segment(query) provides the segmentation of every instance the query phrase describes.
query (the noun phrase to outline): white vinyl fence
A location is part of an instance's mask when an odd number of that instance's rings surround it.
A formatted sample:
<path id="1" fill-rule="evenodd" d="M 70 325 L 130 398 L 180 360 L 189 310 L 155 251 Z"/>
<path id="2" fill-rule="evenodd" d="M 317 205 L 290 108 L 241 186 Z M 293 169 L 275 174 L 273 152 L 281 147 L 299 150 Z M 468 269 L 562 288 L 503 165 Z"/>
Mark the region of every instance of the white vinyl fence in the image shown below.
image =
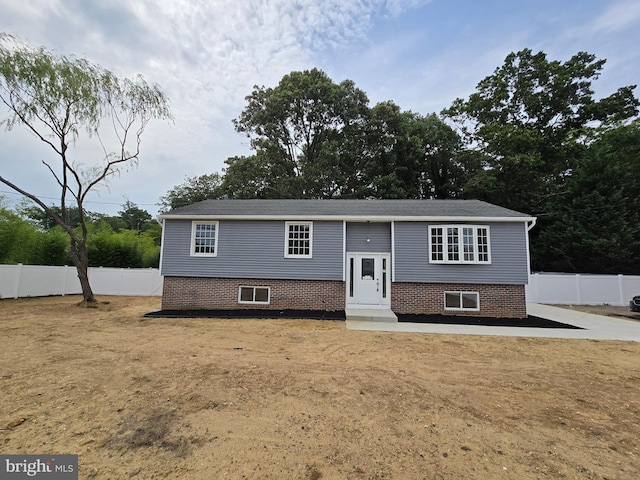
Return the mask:
<path id="1" fill-rule="evenodd" d="M 640 294 L 640 276 L 618 275 L 604 275 L 548 273 L 535 273 L 530 276 L 526 292 L 527 302 L 551 304 L 575 304 L 598 305 L 604 304 L 626 306 L 632 297 Z M 13 298 L 33 296 L 80 294 L 81 290 L 75 267 L 41 266 L 19 265 L 0 265 L 0 298 Z M 90 267 L 89 272 L 90 283 L 95 294 L 108 295 L 156 296 L 162 295 L 162 279 L 158 269 L 133 269 Z"/>
<path id="2" fill-rule="evenodd" d="M 77 294 L 82 293 L 75 267 L 69 266 L 38 266 L 17 264 L 19 265 L 0 265 L 0 298 L 16 298 L 20 297 Z M 91 286 L 94 294 L 103 295 L 158 296 L 162 293 L 162 279 L 158 269 L 134 269 L 90 267 L 88 273 Z"/>
<path id="3" fill-rule="evenodd" d="M 527 302 L 548 304 L 601 305 L 606 304 L 614 306 L 627 306 L 632 297 L 640 294 L 640 276 L 620 275 L 574 274 L 551 273 L 536 273 L 529 276 L 529 284 L 526 288 Z"/>

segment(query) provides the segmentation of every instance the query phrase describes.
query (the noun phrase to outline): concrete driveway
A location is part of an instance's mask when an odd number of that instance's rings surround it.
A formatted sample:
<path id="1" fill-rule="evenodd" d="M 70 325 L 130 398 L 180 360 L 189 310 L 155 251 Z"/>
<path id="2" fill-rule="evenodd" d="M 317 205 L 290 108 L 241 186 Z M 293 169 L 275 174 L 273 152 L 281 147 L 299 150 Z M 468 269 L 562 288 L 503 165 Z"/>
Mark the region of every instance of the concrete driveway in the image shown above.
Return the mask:
<path id="1" fill-rule="evenodd" d="M 579 327 L 583 329 L 503 327 L 467 325 L 424 324 L 397 322 L 346 321 L 346 328 L 354 330 L 368 330 L 398 332 L 432 333 L 453 334 L 479 335 L 514 336 L 549 338 L 559 338 L 605 340 L 615 340 L 640 342 L 640 322 L 597 315 L 541 304 L 527 303 L 527 313 L 531 315 Z"/>

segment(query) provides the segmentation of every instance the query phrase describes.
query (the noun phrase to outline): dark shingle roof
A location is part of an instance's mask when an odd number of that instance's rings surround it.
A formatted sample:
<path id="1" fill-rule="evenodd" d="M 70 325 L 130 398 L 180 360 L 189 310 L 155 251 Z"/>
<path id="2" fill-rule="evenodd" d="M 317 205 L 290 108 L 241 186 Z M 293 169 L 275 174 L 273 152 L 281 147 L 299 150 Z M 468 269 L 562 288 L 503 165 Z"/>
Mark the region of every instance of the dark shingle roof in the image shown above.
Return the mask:
<path id="1" fill-rule="evenodd" d="M 478 200 L 206 200 L 198 203 L 175 209 L 160 216 L 164 218 L 219 217 L 275 218 L 333 218 L 337 219 L 348 218 L 372 218 L 391 219 L 395 218 L 476 217 L 522 220 L 531 219 L 531 216 Z"/>

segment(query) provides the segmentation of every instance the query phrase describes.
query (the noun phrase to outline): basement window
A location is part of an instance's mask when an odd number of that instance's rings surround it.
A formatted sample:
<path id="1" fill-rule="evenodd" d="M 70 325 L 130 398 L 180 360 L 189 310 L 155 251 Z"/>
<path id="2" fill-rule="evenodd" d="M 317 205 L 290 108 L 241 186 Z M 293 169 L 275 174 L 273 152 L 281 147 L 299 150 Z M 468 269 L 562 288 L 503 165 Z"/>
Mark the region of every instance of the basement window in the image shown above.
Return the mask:
<path id="1" fill-rule="evenodd" d="M 462 310 L 479 311 L 479 292 L 444 292 L 444 296 L 445 310 Z"/>
<path id="2" fill-rule="evenodd" d="M 270 287 L 256 286 L 240 286 L 239 289 L 238 299 L 239 303 L 244 304 L 270 304 Z"/>

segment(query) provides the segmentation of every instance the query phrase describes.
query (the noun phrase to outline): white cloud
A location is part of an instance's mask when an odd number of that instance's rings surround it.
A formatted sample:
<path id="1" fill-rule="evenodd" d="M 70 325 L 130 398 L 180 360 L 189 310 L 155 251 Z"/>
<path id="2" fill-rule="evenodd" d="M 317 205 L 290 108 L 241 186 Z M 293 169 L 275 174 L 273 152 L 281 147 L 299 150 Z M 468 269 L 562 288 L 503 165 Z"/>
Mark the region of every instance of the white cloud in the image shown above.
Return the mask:
<path id="1" fill-rule="evenodd" d="M 393 16 L 398 16 L 417 7 L 425 5 L 431 2 L 431 0 L 386 0 L 386 7 Z"/>
<path id="2" fill-rule="evenodd" d="M 607 9 L 587 27 L 595 32 L 602 32 L 611 33 L 623 30 L 637 24 L 640 20 L 640 3 L 636 0 L 625 0 L 616 3 Z"/>
<path id="3" fill-rule="evenodd" d="M 59 53 L 83 56 L 119 74 L 130 76 L 141 72 L 149 82 L 160 84 L 171 101 L 175 124 L 152 123 L 144 134 L 139 169 L 134 173 L 125 173 L 111 183 L 111 192 L 102 190 L 101 198 L 113 196 L 118 203 L 124 192 L 135 202 L 142 204 L 154 202 L 170 188 L 190 176 L 219 171 L 228 156 L 248 153 L 247 139 L 233 130 L 231 120 L 239 115 L 254 84 L 274 86 L 283 75 L 293 70 L 311 68 L 318 52 L 329 51 L 365 37 L 376 16 L 390 14 L 395 16 L 426 1 L 422 0 L 401 1 L 393 0 L 221 0 L 103 0 L 99 3 L 80 0 L 40 0 L 26 3 L 13 0 L 0 0 L 0 29 L 19 36 L 34 45 L 44 45 Z M 43 195 L 57 196 L 55 189 L 38 172 L 30 189 Z M 38 148 L 25 143 L 20 154 L 27 159 Z M 14 167 L 4 160 L 0 164 L 3 172 Z M 39 169 L 37 162 L 30 162 L 29 169 Z"/>
<path id="4" fill-rule="evenodd" d="M 96 200 L 121 203 L 123 195 L 142 205 L 156 202 L 168 189 L 183 181 L 185 177 L 220 171 L 227 156 L 248 154 L 247 139 L 234 131 L 231 120 L 239 115 L 254 84 L 273 86 L 288 72 L 316 67 L 325 69 L 337 82 L 350 77 L 374 102 L 391 99 L 402 107 L 425 114 L 438 110 L 473 91 L 477 82 L 502 63 L 507 53 L 527 47 L 546 51 L 550 58 L 567 59 L 581 49 L 609 59 L 602 78 L 609 77 L 611 85 L 626 85 L 637 77 L 639 29 L 640 1 L 622 0 L 603 2 L 602 11 L 584 9 L 583 0 L 524 2 L 508 2 L 510 6 L 467 4 L 463 15 L 457 2 L 409 0 L 0 0 L 0 30 L 16 35 L 34 45 L 44 45 L 58 53 L 83 56 L 121 75 L 143 74 L 147 81 L 159 84 L 170 98 L 176 124 L 157 122 L 150 124 L 143 138 L 139 169 L 113 180 L 110 191 L 104 189 Z M 0 172 L 27 182 L 33 180 L 32 190 L 47 196 L 58 196 L 40 166 L 41 151 L 33 139 L 5 141 L 16 132 L 0 132 L 0 144 L 10 146 L 0 157 Z"/>

